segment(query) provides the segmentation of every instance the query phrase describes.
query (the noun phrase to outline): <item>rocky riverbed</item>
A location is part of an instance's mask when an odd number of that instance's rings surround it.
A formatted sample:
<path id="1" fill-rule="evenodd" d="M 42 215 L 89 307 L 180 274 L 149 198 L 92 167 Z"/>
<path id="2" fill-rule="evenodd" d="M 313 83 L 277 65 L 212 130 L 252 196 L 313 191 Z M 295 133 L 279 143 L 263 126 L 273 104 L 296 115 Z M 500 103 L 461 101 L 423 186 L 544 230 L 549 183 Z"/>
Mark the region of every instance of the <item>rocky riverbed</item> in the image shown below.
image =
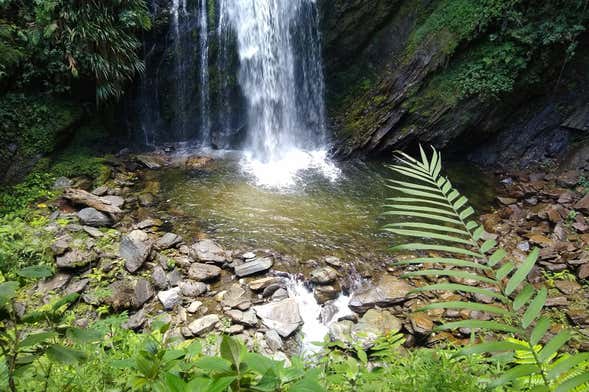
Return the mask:
<path id="1" fill-rule="evenodd" d="M 170 333 L 186 338 L 201 337 L 214 330 L 239 336 L 253 349 L 282 358 L 299 351 L 310 342 L 301 333 L 304 322 L 315 325 L 332 339 L 370 347 L 377 336 L 400 331 L 407 336 L 406 345 L 432 345 L 443 340 L 460 341 L 469 337 L 471 331 L 463 329 L 453 334 L 432 332 L 443 319 L 477 318 L 488 319 L 489 315 L 479 312 L 431 310 L 426 313 L 416 311 L 436 296 L 410 293 L 414 287 L 424 284 L 422 280 L 400 278 L 402 270 L 389 266 L 390 261 L 410 256 L 396 256 L 380 260 L 351 261 L 336 256 L 324 256 L 311 260 L 303 260 L 268 249 L 244 248 L 238 243 L 230 250 L 195 225 L 180 235 L 169 211 L 160 211 L 161 197 L 160 185 L 153 173 L 171 167 L 194 171 L 214 170 L 214 160 L 198 156 L 175 158 L 163 153 L 137 156 L 123 154 L 109 160 L 111 175 L 107 182 L 96 187 L 83 178 L 59 178 L 54 187 L 64 190 L 61 196 L 47 204 L 51 222 L 43 228 L 55 237 L 51 245 L 57 271 L 54 277 L 31 288 L 31 300 L 45 302 L 57 294 L 80 293 L 82 304 L 77 308 L 78 324 L 85 325 L 108 312 L 128 312 L 127 328 L 139 331 L 149 328 L 154 319 L 171 323 Z M 580 332 L 573 344 L 584 350 L 589 350 L 589 193 L 578 183 L 581 173 L 572 171 L 556 175 L 531 173 L 499 174 L 502 178 L 497 201 L 481 219 L 488 233 L 508 250 L 516 261 L 521 261 L 532 247 L 541 247 L 540 260 L 531 277 L 531 284 L 549 286 L 548 313 L 562 324 L 571 324 Z M 477 296 L 476 301 L 489 302 L 493 299 Z M 437 295 L 449 301 L 449 294 Z M 314 332 L 312 338 L 322 339 Z"/>

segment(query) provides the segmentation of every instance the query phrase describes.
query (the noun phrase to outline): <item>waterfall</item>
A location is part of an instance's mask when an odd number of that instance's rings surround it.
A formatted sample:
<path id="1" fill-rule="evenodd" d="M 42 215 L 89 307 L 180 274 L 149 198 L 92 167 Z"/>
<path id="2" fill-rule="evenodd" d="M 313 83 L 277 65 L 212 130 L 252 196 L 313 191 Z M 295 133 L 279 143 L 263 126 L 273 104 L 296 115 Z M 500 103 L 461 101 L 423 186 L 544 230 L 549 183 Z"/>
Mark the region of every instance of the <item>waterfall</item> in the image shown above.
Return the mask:
<path id="1" fill-rule="evenodd" d="M 199 23 L 200 31 L 199 37 L 200 45 L 200 60 L 199 64 L 200 68 L 200 106 L 201 140 L 203 144 L 210 145 L 211 140 L 210 136 L 209 99 L 209 59 L 208 20 L 207 0 L 200 0 L 200 7 Z"/>

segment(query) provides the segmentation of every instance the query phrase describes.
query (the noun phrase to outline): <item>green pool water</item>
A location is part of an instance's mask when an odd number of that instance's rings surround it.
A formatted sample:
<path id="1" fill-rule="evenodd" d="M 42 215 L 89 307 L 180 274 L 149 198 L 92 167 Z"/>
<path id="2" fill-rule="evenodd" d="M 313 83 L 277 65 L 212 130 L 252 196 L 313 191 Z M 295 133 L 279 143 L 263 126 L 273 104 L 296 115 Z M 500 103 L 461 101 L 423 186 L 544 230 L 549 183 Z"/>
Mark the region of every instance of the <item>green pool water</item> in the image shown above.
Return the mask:
<path id="1" fill-rule="evenodd" d="M 337 164 L 341 172 L 337 180 L 331 181 L 318 174 L 303 173 L 295 186 L 284 189 L 272 189 L 256 186 L 255 181 L 241 170 L 238 159 L 221 159 L 205 170 L 193 172 L 176 169 L 157 172 L 163 206 L 169 213 L 174 229 L 184 235 L 193 236 L 198 229 L 228 247 L 242 249 L 268 249 L 303 260 L 332 255 L 347 259 L 385 258 L 389 256 L 387 249 L 397 241 L 394 237 L 382 232 L 381 228 L 390 219 L 382 216 L 385 198 L 392 196 L 392 191 L 386 187 L 386 179 L 395 175 L 385 167 L 385 162 L 367 162 L 357 161 L 341 162 Z M 448 174 L 458 188 L 468 196 L 479 211 L 487 209 L 493 199 L 494 179 L 465 164 L 449 164 Z"/>

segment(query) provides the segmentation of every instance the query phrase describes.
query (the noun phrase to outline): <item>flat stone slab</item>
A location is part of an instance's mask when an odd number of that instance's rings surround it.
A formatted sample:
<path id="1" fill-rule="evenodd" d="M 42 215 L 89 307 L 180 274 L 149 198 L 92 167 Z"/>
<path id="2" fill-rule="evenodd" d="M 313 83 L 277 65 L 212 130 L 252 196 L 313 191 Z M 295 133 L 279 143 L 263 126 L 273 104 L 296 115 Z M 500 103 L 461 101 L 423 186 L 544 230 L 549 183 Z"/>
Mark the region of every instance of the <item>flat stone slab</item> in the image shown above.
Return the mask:
<path id="1" fill-rule="evenodd" d="M 240 265 L 234 266 L 235 274 L 239 277 L 244 277 L 248 276 L 268 270 L 272 267 L 273 263 L 273 259 L 270 257 L 265 257 L 261 258 L 258 258 L 246 263 Z"/>
<path id="2" fill-rule="evenodd" d="M 253 307 L 256 314 L 268 328 L 276 330 L 281 337 L 288 337 L 299 328 L 303 321 L 300 314 L 297 302 L 292 297 L 278 302 L 273 302 L 263 305 Z"/>

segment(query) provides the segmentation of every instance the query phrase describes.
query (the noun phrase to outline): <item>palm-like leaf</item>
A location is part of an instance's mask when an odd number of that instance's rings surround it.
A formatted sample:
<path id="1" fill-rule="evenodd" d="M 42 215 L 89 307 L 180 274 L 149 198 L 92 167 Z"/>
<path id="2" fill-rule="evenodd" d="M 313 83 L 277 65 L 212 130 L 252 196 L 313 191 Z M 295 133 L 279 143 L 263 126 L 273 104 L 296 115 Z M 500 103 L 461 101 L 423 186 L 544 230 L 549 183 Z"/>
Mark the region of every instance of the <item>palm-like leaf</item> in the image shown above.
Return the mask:
<path id="1" fill-rule="evenodd" d="M 506 259 L 507 253 L 497 247 L 496 241 L 489 239 L 481 225 L 471 218 L 474 214 L 474 209 L 468 205 L 468 200 L 455 189 L 449 180 L 441 175 L 441 156 L 434 148 L 430 158 L 420 146 L 420 161 L 402 152 L 396 153 L 400 164 L 391 165 L 390 169 L 404 178 L 391 180 L 388 186 L 403 196 L 388 198 L 386 215 L 410 218 L 410 222 L 398 222 L 386 225 L 384 230 L 416 241 L 392 247 L 392 251 L 403 251 L 430 252 L 428 256 L 395 263 L 399 266 L 427 264 L 434 267 L 405 273 L 403 277 L 410 278 L 425 276 L 453 278 L 460 283 L 441 282 L 416 288 L 415 292 L 432 291 L 449 291 L 465 295 L 465 301 L 438 302 L 428 305 L 419 310 L 438 309 L 461 309 L 482 311 L 495 316 L 495 320 L 465 320 L 446 323 L 438 327 L 439 331 L 466 327 L 467 329 L 510 333 L 520 338 L 480 343 L 463 349 L 461 354 L 488 353 L 500 351 L 512 351 L 518 359 L 514 367 L 492 382 L 494 386 L 509 384 L 517 386 L 524 382 L 536 390 L 559 391 L 572 391 L 589 383 L 588 375 L 578 370 L 589 368 L 589 360 L 583 353 L 572 356 L 557 354 L 571 338 L 570 332 L 566 330 L 547 340 L 550 323 L 548 319 L 540 318 L 547 296 L 546 288 L 538 290 L 525 282 L 539 255 L 538 249 L 532 250 L 524 262 L 518 265 Z M 473 294 L 480 294 L 496 300 L 497 304 L 481 304 L 471 300 Z M 548 341 L 544 346 L 538 344 L 543 339 Z"/>

